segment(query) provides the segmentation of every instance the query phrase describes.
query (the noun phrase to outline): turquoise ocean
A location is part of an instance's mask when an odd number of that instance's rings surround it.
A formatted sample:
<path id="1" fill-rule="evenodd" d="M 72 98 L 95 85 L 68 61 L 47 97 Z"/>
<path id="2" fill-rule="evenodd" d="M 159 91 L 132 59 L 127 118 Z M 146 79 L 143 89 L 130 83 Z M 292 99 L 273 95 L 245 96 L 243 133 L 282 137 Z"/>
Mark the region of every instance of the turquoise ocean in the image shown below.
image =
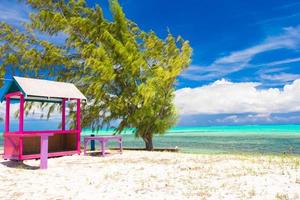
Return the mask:
<path id="1" fill-rule="evenodd" d="M 281 154 L 288 153 L 300 155 L 300 125 L 252 125 L 250 126 L 218 126 L 196 127 L 179 127 L 173 128 L 168 131 L 162 136 L 159 135 L 154 137 L 154 146 L 158 148 L 179 148 L 182 152 L 191 153 L 207 153 L 211 154 L 228 153 L 252 153 L 275 154 Z M 124 142 L 124 147 L 144 147 L 143 139 L 135 138 L 131 130 L 127 130 L 122 133 Z M 104 135 L 109 135 L 113 134 L 113 130 L 102 130 L 97 133 L 94 133 L 90 130 L 83 130 L 82 135 L 89 135 L 93 134 Z M 3 139 L 0 135 L 0 146 L 3 145 Z M 109 146 L 115 146 L 112 142 Z"/>
<path id="2" fill-rule="evenodd" d="M 253 125 L 249 126 L 218 126 L 196 127 L 179 127 L 173 128 L 168 131 L 162 136 L 154 136 L 154 145 L 158 148 L 171 148 L 178 147 L 182 152 L 191 153 L 210 153 L 214 154 L 223 153 L 252 153 L 275 154 L 282 154 L 287 153 L 296 154 L 300 154 L 300 125 Z M 124 147 L 144 147 L 143 140 L 135 138 L 131 131 L 127 131 L 123 133 L 124 143 Z M 111 129 L 97 133 L 101 135 L 108 135 L 113 133 Z M 88 135 L 93 134 L 90 130 L 84 130 L 82 135 Z"/>

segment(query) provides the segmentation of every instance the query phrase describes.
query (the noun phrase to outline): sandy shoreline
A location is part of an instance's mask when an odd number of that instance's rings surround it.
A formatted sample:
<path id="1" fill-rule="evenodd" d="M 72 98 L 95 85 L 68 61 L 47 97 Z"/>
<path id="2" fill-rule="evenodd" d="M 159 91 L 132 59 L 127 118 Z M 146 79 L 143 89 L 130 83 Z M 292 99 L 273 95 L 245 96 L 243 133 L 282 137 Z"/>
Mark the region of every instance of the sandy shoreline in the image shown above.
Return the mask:
<path id="1" fill-rule="evenodd" d="M 125 151 L 122 155 L 116 154 L 104 158 L 92 156 L 72 156 L 49 159 L 49 170 L 35 170 L 40 161 L 33 160 L 25 161 L 23 165 L 17 165 L 15 162 L 0 160 L 0 199 L 152 199 L 269 199 L 300 199 L 300 156 L 267 156 L 233 155 L 210 155 L 156 152 L 130 151 Z"/>

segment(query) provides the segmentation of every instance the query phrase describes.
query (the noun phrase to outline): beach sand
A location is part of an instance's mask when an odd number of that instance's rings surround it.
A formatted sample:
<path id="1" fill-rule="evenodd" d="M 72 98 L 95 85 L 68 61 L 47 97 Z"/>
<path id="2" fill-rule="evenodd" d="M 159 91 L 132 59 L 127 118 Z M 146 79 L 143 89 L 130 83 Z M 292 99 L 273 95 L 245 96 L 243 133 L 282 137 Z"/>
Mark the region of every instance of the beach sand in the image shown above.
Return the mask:
<path id="1" fill-rule="evenodd" d="M 10 161 L 0 160 L 0 199 L 101 199 L 156 199 L 263 199 L 300 199 L 300 156 L 240 155 L 207 155 L 159 152 L 125 151 L 122 155 L 116 154 L 105 157 L 76 155 L 49 159 L 49 170 L 38 170 L 39 160 L 28 160 L 21 164 Z"/>

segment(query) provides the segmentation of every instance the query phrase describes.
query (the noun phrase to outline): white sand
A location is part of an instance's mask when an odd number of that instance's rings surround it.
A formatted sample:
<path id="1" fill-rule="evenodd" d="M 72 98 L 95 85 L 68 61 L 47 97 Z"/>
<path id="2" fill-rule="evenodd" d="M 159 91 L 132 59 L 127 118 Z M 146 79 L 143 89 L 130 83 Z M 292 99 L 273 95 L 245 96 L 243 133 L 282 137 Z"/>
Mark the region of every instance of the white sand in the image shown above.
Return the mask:
<path id="1" fill-rule="evenodd" d="M 23 165 L 16 166 L 15 162 L 0 160 L 0 199 L 87 199 L 91 200 L 98 199 L 147 199 L 151 200 L 162 199 L 300 199 L 300 157 L 266 156 L 220 155 L 196 155 L 175 153 L 142 152 L 126 151 L 121 155 L 117 154 L 106 157 L 78 156 L 73 156 L 49 159 L 49 170 L 34 170 L 39 165 L 39 161 L 33 160 L 25 161 Z"/>

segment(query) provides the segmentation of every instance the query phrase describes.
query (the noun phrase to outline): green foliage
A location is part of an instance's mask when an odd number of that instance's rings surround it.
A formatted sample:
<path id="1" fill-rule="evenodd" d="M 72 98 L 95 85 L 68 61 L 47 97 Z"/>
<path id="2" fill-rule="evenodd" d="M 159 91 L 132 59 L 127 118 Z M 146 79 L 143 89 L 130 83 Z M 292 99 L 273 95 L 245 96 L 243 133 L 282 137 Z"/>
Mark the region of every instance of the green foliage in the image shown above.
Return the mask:
<path id="1" fill-rule="evenodd" d="M 173 104 L 174 92 L 174 85 L 177 77 L 189 64 L 192 51 L 188 41 L 184 41 L 181 37 L 175 38 L 170 32 L 165 40 L 161 39 L 153 32 L 144 32 L 133 22 L 127 19 L 117 0 L 110 0 L 110 7 L 113 18 L 112 22 L 106 19 L 100 6 L 93 8 L 88 7 L 84 0 L 26 0 L 36 11 L 30 15 L 30 23 L 25 25 L 26 31 L 21 32 L 5 23 L 0 23 L 0 59 L 2 63 L 0 70 L 2 78 L 6 72 L 15 74 L 17 70 L 24 75 L 42 77 L 50 76 L 61 81 L 73 82 L 82 90 L 89 99 L 89 103 L 83 105 L 83 127 L 92 127 L 95 131 L 114 120 L 121 120 L 115 132 L 120 132 L 127 127 L 133 127 L 137 137 L 142 137 L 146 143 L 147 148 L 151 150 L 153 134 L 161 134 L 176 123 L 176 111 Z M 68 37 L 62 46 L 42 40 L 37 39 L 35 34 L 40 32 L 51 35 L 64 34 Z"/>

